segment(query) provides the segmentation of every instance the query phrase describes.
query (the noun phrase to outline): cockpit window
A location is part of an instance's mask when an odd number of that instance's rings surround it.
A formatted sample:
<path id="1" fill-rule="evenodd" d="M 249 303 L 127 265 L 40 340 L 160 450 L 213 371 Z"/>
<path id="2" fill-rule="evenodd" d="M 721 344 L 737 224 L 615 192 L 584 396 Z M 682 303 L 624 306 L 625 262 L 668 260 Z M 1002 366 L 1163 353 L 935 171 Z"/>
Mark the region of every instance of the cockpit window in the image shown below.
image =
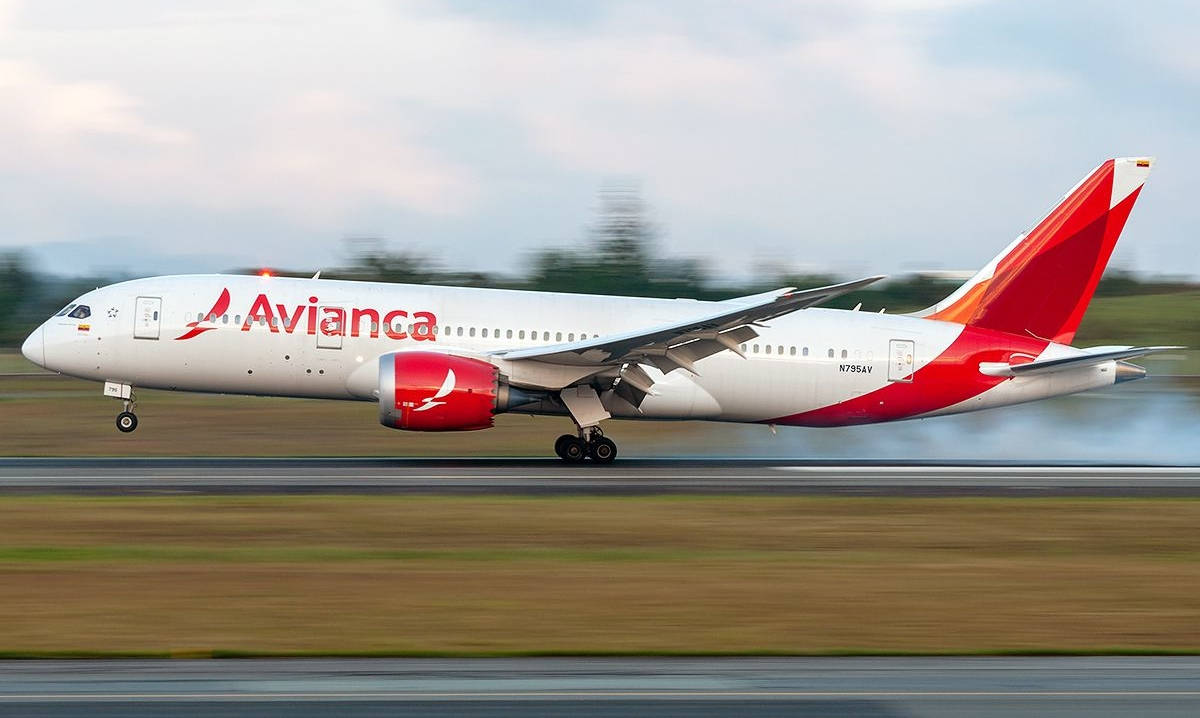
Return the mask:
<path id="1" fill-rule="evenodd" d="M 68 316 L 71 318 L 80 319 L 85 319 L 90 317 L 91 312 L 89 307 L 85 305 L 78 305 L 74 310 L 70 312 Z"/>
<path id="2" fill-rule="evenodd" d="M 74 308 L 77 304 L 71 303 L 58 312 L 55 316 L 60 317 L 64 316 Z"/>

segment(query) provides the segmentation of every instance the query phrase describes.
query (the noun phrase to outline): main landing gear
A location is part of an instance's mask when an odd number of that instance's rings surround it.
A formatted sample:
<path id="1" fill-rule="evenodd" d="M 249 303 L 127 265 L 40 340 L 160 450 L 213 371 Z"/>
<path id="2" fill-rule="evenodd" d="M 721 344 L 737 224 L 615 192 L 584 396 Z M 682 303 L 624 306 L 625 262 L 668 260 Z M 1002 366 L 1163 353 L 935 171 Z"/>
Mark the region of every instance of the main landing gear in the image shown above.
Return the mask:
<path id="1" fill-rule="evenodd" d="M 569 463 L 580 463 L 589 458 L 597 464 L 611 464 L 617 456 L 617 445 L 610 439 L 606 438 L 597 426 L 581 428 L 578 436 L 567 434 L 560 436 L 555 443 L 555 452 L 560 458 Z"/>

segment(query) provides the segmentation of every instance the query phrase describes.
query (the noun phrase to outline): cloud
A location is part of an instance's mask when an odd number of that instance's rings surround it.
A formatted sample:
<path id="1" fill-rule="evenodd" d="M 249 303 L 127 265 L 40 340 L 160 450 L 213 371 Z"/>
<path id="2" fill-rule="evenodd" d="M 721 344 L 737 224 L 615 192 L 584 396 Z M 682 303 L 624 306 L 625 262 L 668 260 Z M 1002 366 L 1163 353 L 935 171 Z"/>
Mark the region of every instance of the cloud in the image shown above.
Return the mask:
<path id="1" fill-rule="evenodd" d="M 116 88 L 102 83 L 57 81 L 31 63 L 11 60 L 0 60 L 0 115 L 4 123 L 2 131 L 5 137 L 48 145 L 84 143 L 89 135 L 112 135 L 155 144 L 184 142 L 189 139 L 186 133 L 149 123 L 138 115 L 139 102 Z"/>
<path id="2" fill-rule="evenodd" d="M 0 173 L 21 179 L 0 202 L 0 227 L 9 236 L 62 240 L 158 227 L 163 234 L 195 237 L 194 223 L 170 218 L 210 215 L 233 251 L 244 233 L 272 233 L 281 246 L 297 236 L 331 238 L 362 229 L 510 264 L 534 243 L 575 238 L 588 217 L 562 209 L 586 207 L 594 190 L 612 175 L 641 177 L 673 249 L 722 254 L 734 240 L 748 265 L 757 253 L 778 254 L 792 263 L 831 263 L 866 255 L 883 271 L 935 257 L 955 267 L 987 259 L 1132 129 L 1103 111 L 1121 79 L 1091 76 L 1064 40 L 1037 61 L 1018 47 L 991 54 L 976 52 L 971 40 L 980 33 L 1018 44 L 1027 33 L 989 29 L 990 13 L 1041 17 L 1003 3 L 861 0 L 839 3 L 614 2 L 572 12 L 570 6 L 509 5 L 474 8 L 457 3 L 209 2 L 188 7 L 124 1 L 92 6 L 43 0 L 0 15 L 0 143 Z M 1013 156 L 1051 158 L 1056 172 L 1045 185 Z"/>

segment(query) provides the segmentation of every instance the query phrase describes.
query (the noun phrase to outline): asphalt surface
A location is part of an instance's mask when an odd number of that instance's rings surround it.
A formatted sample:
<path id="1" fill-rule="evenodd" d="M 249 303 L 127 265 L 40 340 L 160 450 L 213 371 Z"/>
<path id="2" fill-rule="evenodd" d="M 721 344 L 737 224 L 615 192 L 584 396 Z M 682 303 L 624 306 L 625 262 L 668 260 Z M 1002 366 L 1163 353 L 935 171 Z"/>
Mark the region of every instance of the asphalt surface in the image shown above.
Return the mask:
<path id="1" fill-rule="evenodd" d="M 27 716 L 108 715 L 260 716 L 375 715 L 488 716 L 669 716 L 766 715 L 894 717 L 1045 715 L 1064 716 L 1168 716 L 1200 714 L 1200 658 L 1106 657 L 1102 658 L 802 658 L 631 659 L 615 658 L 446 659 L 384 659 L 20 661 L 0 662 L 0 714 Z"/>
<path id="2" fill-rule="evenodd" d="M 1200 467 L 1052 465 L 1048 466 L 984 463 L 811 462 L 783 460 L 621 460 L 610 466 L 566 465 L 557 460 L 464 459 L 202 459 L 61 459 L 0 459 L 0 493 L 160 494 L 165 493 L 227 494 L 233 493 L 278 494 L 308 493 L 425 494 L 635 495 L 692 493 L 881 495 L 886 496 L 1200 496 Z"/>

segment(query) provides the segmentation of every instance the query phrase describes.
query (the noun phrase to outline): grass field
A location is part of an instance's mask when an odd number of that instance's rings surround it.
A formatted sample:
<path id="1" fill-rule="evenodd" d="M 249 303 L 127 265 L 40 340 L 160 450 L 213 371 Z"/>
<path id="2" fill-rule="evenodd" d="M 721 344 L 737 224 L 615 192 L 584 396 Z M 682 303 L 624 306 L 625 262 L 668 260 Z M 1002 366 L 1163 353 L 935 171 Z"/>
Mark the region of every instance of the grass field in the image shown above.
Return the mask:
<path id="1" fill-rule="evenodd" d="M 1043 499 L 604 498 L 318 497 L 221 498 L 5 498 L 0 509 L 0 650 L 10 655 L 56 653 L 206 654 L 239 653 L 423 654 L 626 653 L 749 653 L 1197 651 L 1200 647 L 1200 501 Z"/>

